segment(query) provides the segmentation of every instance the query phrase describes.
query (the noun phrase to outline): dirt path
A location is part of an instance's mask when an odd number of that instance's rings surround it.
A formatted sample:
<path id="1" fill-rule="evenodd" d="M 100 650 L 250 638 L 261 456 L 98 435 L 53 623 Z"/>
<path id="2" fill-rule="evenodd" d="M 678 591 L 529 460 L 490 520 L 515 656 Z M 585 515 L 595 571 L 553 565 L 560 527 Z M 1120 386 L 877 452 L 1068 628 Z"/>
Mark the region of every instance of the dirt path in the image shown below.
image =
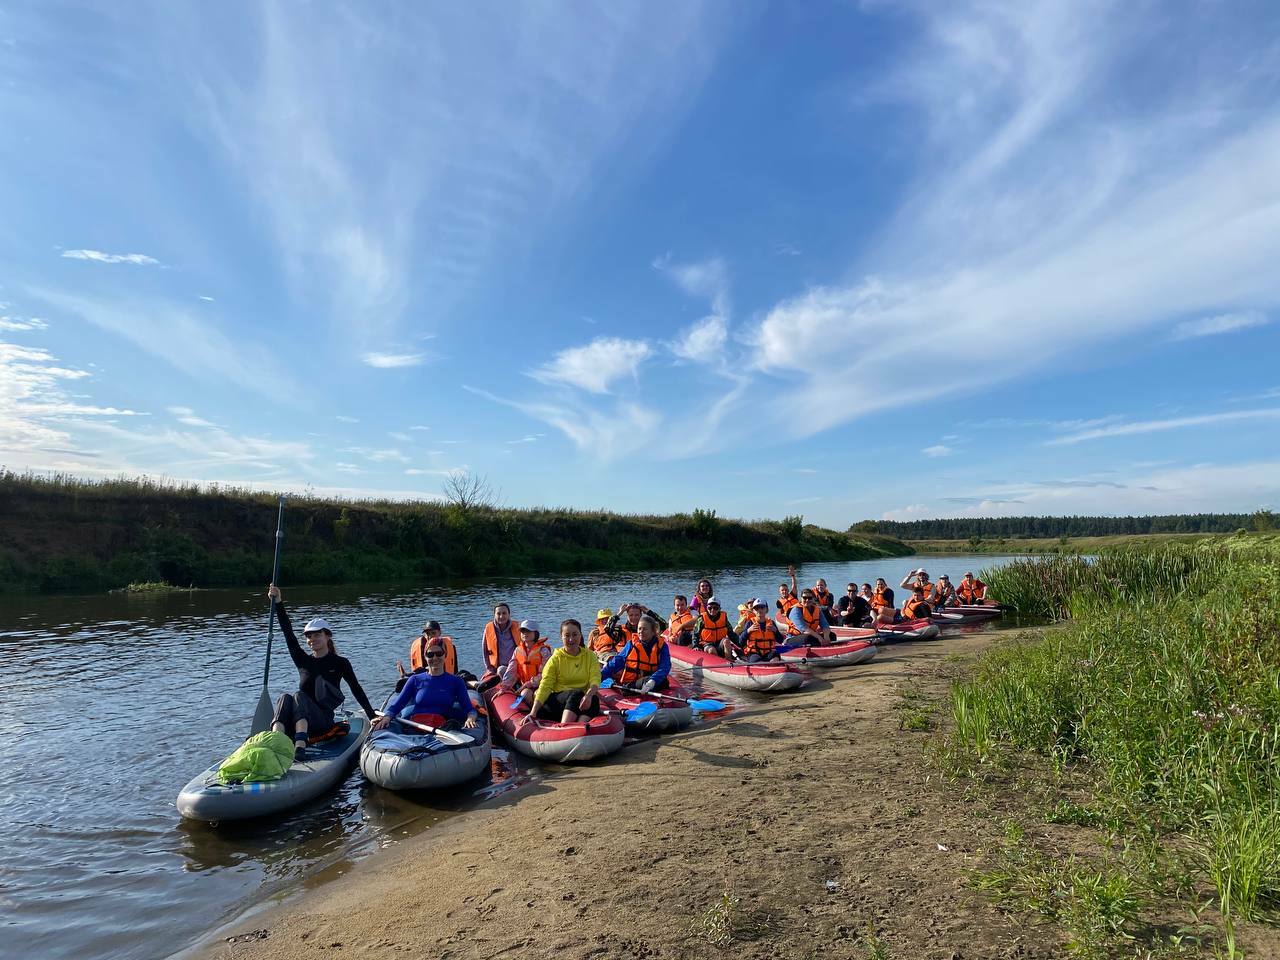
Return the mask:
<path id="1" fill-rule="evenodd" d="M 339 880 L 220 934 L 204 956 L 222 958 L 364 957 L 545 958 L 920 958 L 1050 957 L 1059 955 L 1052 932 L 1007 920 L 962 884 L 967 859 L 981 847 L 999 844 L 998 826 L 982 816 L 956 815 L 966 807 L 924 762 L 923 734 L 899 730 L 901 689 L 941 697 L 960 666 L 951 655 L 973 655 L 992 641 L 990 635 L 971 635 L 936 643 L 889 646 L 868 666 L 829 671 L 804 690 L 682 734 L 631 746 L 601 765 L 572 770 L 495 802 L 365 861 Z M 727 916 L 734 922 L 736 939 L 724 948 L 708 942 L 706 925 Z M 266 930 L 256 938 L 227 943 L 228 937 Z M 739 903 L 725 911 L 725 892 Z"/>

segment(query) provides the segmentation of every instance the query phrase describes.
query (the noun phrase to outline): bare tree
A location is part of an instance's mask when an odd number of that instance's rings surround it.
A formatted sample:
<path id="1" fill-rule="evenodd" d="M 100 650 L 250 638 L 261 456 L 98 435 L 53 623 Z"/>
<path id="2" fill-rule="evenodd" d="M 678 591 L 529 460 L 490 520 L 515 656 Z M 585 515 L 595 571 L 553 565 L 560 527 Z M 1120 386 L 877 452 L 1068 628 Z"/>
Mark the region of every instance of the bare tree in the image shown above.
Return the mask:
<path id="1" fill-rule="evenodd" d="M 443 483 L 443 494 L 448 503 L 464 512 L 476 509 L 491 509 L 497 505 L 497 493 L 485 475 L 472 473 L 468 471 L 454 471 L 447 476 Z"/>

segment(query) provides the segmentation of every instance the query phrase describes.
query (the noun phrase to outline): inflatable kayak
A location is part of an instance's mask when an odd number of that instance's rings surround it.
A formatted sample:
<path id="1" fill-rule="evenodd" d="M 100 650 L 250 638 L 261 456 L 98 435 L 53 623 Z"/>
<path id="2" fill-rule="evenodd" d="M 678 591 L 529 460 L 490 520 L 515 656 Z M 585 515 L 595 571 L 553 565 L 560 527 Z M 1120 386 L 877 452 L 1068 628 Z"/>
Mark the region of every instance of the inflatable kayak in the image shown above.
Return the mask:
<path id="1" fill-rule="evenodd" d="M 936 612 L 932 618 L 933 622 L 944 625 L 948 623 L 957 624 L 962 624 L 1000 617 L 1002 613 L 1002 609 L 996 606 L 976 605 L 947 606 Z"/>
<path id="2" fill-rule="evenodd" d="M 339 712 L 337 718 L 346 720 L 351 728 L 344 736 L 307 747 L 302 757 L 294 762 L 283 778 L 275 781 L 224 785 L 216 776 L 221 762 L 207 769 L 183 787 L 176 800 L 177 811 L 185 818 L 209 822 L 236 820 L 275 814 L 306 802 L 329 790 L 345 777 L 369 733 L 370 725 L 365 715 Z"/>
<path id="3" fill-rule="evenodd" d="M 838 642 L 843 643 L 855 640 L 862 640 L 873 641 L 878 636 L 876 629 L 870 628 L 834 626 L 830 628 Z"/>
<path id="4" fill-rule="evenodd" d="M 611 687 L 600 691 L 601 702 L 607 710 L 620 712 L 634 709 L 644 703 L 656 703 L 657 711 L 634 722 L 623 716 L 625 727 L 628 732 L 665 733 L 682 729 L 692 722 L 693 712 L 690 706 L 681 700 L 665 697 L 659 694 L 641 695 Z"/>
<path id="5" fill-rule="evenodd" d="M 625 734 L 623 720 L 617 715 L 592 718 L 584 722 L 566 723 L 541 721 L 519 725 L 529 710 L 524 703 L 517 705 L 517 696 L 499 686 L 492 686 L 483 695 L 489 710 L 490 722 L 500 730 L 511 747 L 519 752 L 536 759 L 562 763 L 590 761 L 611 754 L 623 745 Z"/>
<path id="6" fill-rule="evenodd" d="M 359 757 L 360 769 L 368 780 L 390 790 L 435 789 L 453 786 L 485 773 L 490 767 L 492 744 L 486 718 L 482 715 L 475 729 L 454 731 L 473 740 L 471 744 L 458 744 L 440 739 L 436 735 L 405 728 L 400 733 L 389 728 L 373 732 L 363 745 Z M 479 695 L 471 692 L 473 706 L 480 708 Z"/>
<path id="7" fill-rule="evenodd" d="M 882 624 L 877 626 L 877 631 L 881 640 L 927 640 L 939 638 L 940 628 L 927 618 L 918 618 L 893 624 Z"/>
<path id="8" fill-rule="evenodd" d="M 776 661 L 748 664 L 731 662 L 715 654 L 708 654 L 677 644 L 668 644 L 671 659 L 691 671 L 696 679 L 704 679 L 730 688 L 762 692 L 779 692 L 796 689 L 802 684 L 804 677 L 797 666 Z"/>
<path id="9" fill-rule="evenodd" d="M 875 656 L 877 648 L 870 639 L 853 639 L 832 645 L 822 645 L 794 648 L 781 653 L 783 662 L 806 662 L 809 666 L 821 668 L 854 665 L 869 661 Z"/>

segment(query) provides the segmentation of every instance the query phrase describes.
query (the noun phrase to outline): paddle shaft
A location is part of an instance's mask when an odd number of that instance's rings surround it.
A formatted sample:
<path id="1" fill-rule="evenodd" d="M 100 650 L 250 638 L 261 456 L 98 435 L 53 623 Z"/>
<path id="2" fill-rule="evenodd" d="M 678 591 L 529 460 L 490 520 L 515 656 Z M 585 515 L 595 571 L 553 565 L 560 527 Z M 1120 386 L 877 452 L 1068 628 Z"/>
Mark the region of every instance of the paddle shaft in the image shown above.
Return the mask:
<path id="1" fill-rule="evenodd" d="M 617 685 L 613 688 L 646 696 L 650 696 L 659 697 L 683 703 L 690 706 L 694 700 L 679 697 L 658 691 L 654 691 L 644 692 L 636 688 Z M 712 700 L 709 698 L 694 698 L 699 702 L 703 703 L 720 702 Z"/>
<path id="2" fill-rule="evenodd" d="M 450 731 L 434 727 L 404 718 L 392 717 L 399 724 L 424 732 L 432 734 L 447 740 L 452 739 L 456 742 L 464 742 L 474 743 L 476 739 L 462 731 Z M 384 717 L 390 716 L 382 711 L 377 711 L 377 716 Z"/>
<path id="3" fill-rule="evenodd" d="M 282 529 L 285 498 L 280 495 L 278 505 L 278 518 L 276 531 L 272 579 L 270 583 L 278 585 L 279 573 L 283 535 Z M 276 618 L 275 613 L 276 602 L 273 596 L 270 602 L 268 636 L 268 641 L 264 666 L 263 685 L 264 692 L 268 689 L 271 655 Z"/>

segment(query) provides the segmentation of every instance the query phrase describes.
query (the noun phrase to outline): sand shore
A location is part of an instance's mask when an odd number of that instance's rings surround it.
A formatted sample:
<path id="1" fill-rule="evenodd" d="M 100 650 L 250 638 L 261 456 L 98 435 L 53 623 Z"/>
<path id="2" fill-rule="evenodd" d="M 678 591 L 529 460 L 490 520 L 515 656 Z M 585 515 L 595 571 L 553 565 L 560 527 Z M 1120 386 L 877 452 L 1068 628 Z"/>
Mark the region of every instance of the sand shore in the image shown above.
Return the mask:
<path id="1" fill-rule="evenodd" d="M 364 861 L 339 879 L 218 933 L 200 952 L 204 958 L 398 957 L 469 958 L 866 958 L 882 947 L 894 958 L 1050 957 L 1060 955 L 1052 933 L 1010 921 L 962 884 L 964 872 L 979 848 L 998 845 L 998 824 L 967 814 L 954 786 L 942 785 L 923 757 L 924 734 L 900 730 L 900 691 L 941 698 L 966 659 L 994 641 L 990 633 L 885 647 L 871 665 L 820 672 L 809 687 L 678 735 L 635 744 L 599 765 L 573 769 L 503 797 Z M 735 942 L 717 947 L 705 937 L 705 920 L 716 917 L 726 893 L 737 899 Z"/>

